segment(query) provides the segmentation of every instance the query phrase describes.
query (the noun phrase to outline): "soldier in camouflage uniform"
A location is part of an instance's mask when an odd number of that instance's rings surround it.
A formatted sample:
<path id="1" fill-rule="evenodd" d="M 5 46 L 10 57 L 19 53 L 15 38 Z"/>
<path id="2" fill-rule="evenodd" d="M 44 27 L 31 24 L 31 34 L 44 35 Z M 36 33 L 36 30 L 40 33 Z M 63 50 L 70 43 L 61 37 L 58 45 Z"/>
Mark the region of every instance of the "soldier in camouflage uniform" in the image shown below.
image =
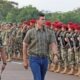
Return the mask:
<path id="1" fill-rule="evenodd" d="M 61 55 L 61 59 L 62 67 L 61 65 L 62 69 L 60 73 L 66 73 L 68 68 L 67 69 L 68 65 L 68 54 L 67 50 L 66 45 L 67 44 L 65 40 L 67 31 L 67 25 L 66 24 L 62 24 L 61 32 L 59 38 L 58 38 L 60 42 L 60 49 Z"/>
<path id="2" fill-rule="evenodd" d="M 28 31 L 29 23 L 30 22 L 25 21 L 22 25 L 22 32 L 23 36 L 22 34 L 22 38 L 23 40 L 25 36 L 27 31 Z"/>
<path id="3" fill-rule="evenodd" d="M 23 26 L 22 24 L 23 28 L 22 30 L 23 34 L 23 38 L 22 36 L 23 40 L 28 30 L 33 28 L 34 27 L 35 27 L 36 20 L 32 19 L 29 21 L 24 21 Z"/>
<path id="4" fill-rule="evenodd" d="M 35 27 L 36 21 L 35 19 L 32 19 L 29 21 L 30 23 L 29 29 L 31 29 Z"/>
<path id="5" fill-rule="evenodd" d="M 2 30 L 2 34 L 1 32 L 3 44 L 5 51 L 6 55 L 7 53 L 7 40 L 8 42 L 7 37 L 7 24 L 3 24 L 2 27 L 3 27 Z"/>
<path id="6" fill-rule="evenodd" d="M 19 26 L 17 32 L 15 39 L 16 37 L 15 42 L 15 52 L 18 59 L 20 59 L 20 58 L 22 55 L 22 30 Z"/>
<path id="7" fill-rule="evenodd" d="M 59 60 L 57 64 L 54 63 L 52 70 L 52 71 L 56 72 L 60 72 L 61 70 L 61 63 L 62 65 L 61 60 L 62 60 L 61 57 L 60 47 L 60 43 L 58 39 L 59 37 L 60 36 L 62 23 L 58 21 L 57 21 L 53 23 L 52 22 L 53 28 L 53 29 L 55 32 L 56 39 L 58 48 L 59 55 L 58 53 Z M 53 56 L 54 56 L 54 55 L 53 54 Z M 56 67 L 57 67 L 57 68 L 56 69 Z"/>
<path id="8" fill-rule="evenodd" d="M 4 27 L 0 25 L 0 54 L 2 59 L 3 65 L 2 67 L 4 70 L 7 63 L 6 62 L 6 56 L 3 44 L 2 39 L 2 33 L 1 35 L 2 31 L 2 27 Z"/>
<path id="9" fill-rule="evenodd" d="M 16 58 L 17 58 L 16 54 L 17 56 L 16 50 L 16 46 L 17 48 L 16 43 L 16 36 L 18 29 L 17 24 L 13 23 L 11 30 L 12 38 L 11 36 L 12 41 L 12 45 L 13 49 L 12 47 L 13 55 L 13 57 Z"/>
<path id="10" fill-rule="evenodd" d="M 73 75 L 79 75 L 80 77 L 80 39 L 79 41 L 80 37 L 80 29 L 79 25 L 75 25 L 74 28 L 75 26 L 75 31 L 74 29 L 75 33 L 73 36 L 73 39 L 72 39 L 74 43 L 74 47 L 75 57 L 75 67 L 77 67 L 77 72 Z"/>
<path id="11" fill-rule="evenodd" d="M 8 57 L 7 61 L 11 61 L 12 59 L 13 52 L 12 48 L 13 50 L 12 43 L 12 33 L 11 29 L 12 25 L 10 24 L 8 24 L 7 27 L 8 27 L 7 30 L 7 51 Z"/>
<path id="12" fill-rule="evenodd" d="M 73 48 L 73 44 L 72 37 L 74 33 L 73 29 L 74 30 L 73 24 L 71 23 L 69 23 L 68 26 L 68 31 L 66 35 L 67 46 L 68 50 L 68 66 L 69 70 L 67 74 L 73 74 L 74 73 L 75 63 L 75 54 Z"/>

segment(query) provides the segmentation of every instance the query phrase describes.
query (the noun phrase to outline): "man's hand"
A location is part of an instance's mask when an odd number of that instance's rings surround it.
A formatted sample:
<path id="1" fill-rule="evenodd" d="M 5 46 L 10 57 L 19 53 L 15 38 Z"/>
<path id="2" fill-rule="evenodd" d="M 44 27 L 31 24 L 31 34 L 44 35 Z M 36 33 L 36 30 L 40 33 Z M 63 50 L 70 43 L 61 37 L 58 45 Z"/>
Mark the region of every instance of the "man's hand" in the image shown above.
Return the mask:
<path id="1" fill-rule="evenodd" d="M 27 58 L 27 60 L 23 60 L 23 65 L 25 69 L 28 69 L 28 62 L 29 64 L 28 60 Z"/>

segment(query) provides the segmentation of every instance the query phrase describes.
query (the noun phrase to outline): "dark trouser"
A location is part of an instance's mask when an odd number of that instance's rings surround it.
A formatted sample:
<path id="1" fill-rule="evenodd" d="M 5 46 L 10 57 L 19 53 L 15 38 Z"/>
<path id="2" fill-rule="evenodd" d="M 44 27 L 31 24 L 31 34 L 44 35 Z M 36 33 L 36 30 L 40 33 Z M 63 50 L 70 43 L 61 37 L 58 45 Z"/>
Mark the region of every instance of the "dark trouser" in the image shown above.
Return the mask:
<path id="1" fill-rule="evenodd" d="M 42 57 L 34 56 L 30 56 L 29 59 L 31 69 L 33 74 L 34 80 L 44 80 L 46 72 L 47 72 L 48 64 L 48 58 L 46 57 Z"/>

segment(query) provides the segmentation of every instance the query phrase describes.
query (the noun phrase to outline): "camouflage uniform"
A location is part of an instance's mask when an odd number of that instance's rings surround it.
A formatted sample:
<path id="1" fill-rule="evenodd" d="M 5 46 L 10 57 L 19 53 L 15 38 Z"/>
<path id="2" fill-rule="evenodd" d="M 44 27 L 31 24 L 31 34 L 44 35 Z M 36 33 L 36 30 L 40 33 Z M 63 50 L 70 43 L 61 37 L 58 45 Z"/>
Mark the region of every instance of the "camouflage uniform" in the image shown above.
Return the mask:
<path id="1" fill-rule="evenodd" d="M 78 43 L 79 41 L 78 46 L 78 64 L 80 68 L 80 34 L 79 32 L 77 38 L 79 38 Z"/>
<path id="2" fill-rule="evenodd" d="M 64 66 L 68 66 L 68 54 L 67 50 L 66 45 L 67 44 L 65 40 L 66 35 L 66 31 L 61 31 L 59 39 L 60 43 L 60 48 L 61 52 L 60 50 L 61 54 L 61 62 L 63 65 Z"/>
<path id="3" fill-rule="evenodd" d="M 57 43 L 59 54 L 59 60 L 58 64 L 62 66 L 62 60 L 60 47 L 60 43 L 59 39 L 61 31 L 62 30 L 57 30 L 59 31 L 55 32 Z"/>
<path id="4" fill-rule="evenodd" d="M 2 37 L 2 41 L 6 54 L 7 52 L 7 30 L 2 30 L 2 34 L 1 32 Z"/>
<path id="5" fill-rule="evenodd" d="M 13 51 L 12 50 L 13 46 L 12 48 L 12 37 L 11 39 L 12 35 L 10 28 L 8 31 L 7 29 L 7 39 L 8 37 L 7 46 L 7 50 L 8 54 L 12 55 Z"/>
<path id="6" fill-rule="evenodd" d="M 18 28 L 15 28 L 11 29 L 12 38 L 11 36 L 12 42 L 12 48 L 13 46 L 12 50 L 15 55 L 16 51 L 16 41 L 15 43 L 16 39 L 16 35 L 18 30 Z"/>
<path id="7" fill-rule="evenodd" d="M 20 28 L 18 28 L 16 36 L 15 45 L 15 51 L 18 55 L 18 53 L 22 53 L 22 32 Z"/>
<path id="8" fill-rule="evenodd" d="M 1 32 L 3 31 L 0 31 L 0 48 L 4 47 L 3 46 L 2 39 L 2 35 Z"/>
<path id="9" fill-rule="evenodd" d="M 66 37 L 68 39 L 67 43 L 68 53 L 68 60 L 69 66 L 74 66 L 75 62 L 75 54 L 73 50 L 73 43 L 71 39 L 73 34 L 73 32 L 67 32 Z"/>

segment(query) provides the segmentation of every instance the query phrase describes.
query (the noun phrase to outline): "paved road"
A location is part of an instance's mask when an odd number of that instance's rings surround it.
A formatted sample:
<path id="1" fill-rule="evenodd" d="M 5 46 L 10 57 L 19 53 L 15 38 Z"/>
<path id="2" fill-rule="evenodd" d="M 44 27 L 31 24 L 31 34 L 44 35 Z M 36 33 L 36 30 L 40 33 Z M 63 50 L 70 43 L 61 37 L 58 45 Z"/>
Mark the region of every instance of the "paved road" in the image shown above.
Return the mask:
<path id="1" fill-rule="evenodd" d="M 30 70 L 31 69 L 26 70 L 24 69 L 21 62 L 12 62 L 8 63 L 8 64 L 5 70 L 2 75 L 2 80 L 33 80 L 32 74 Z M 80 77 L 75 76 L 71 75 L 64 74 L 49 72 L 47 72 L 46 79 L 44 80 L 80 80 Z"/>

